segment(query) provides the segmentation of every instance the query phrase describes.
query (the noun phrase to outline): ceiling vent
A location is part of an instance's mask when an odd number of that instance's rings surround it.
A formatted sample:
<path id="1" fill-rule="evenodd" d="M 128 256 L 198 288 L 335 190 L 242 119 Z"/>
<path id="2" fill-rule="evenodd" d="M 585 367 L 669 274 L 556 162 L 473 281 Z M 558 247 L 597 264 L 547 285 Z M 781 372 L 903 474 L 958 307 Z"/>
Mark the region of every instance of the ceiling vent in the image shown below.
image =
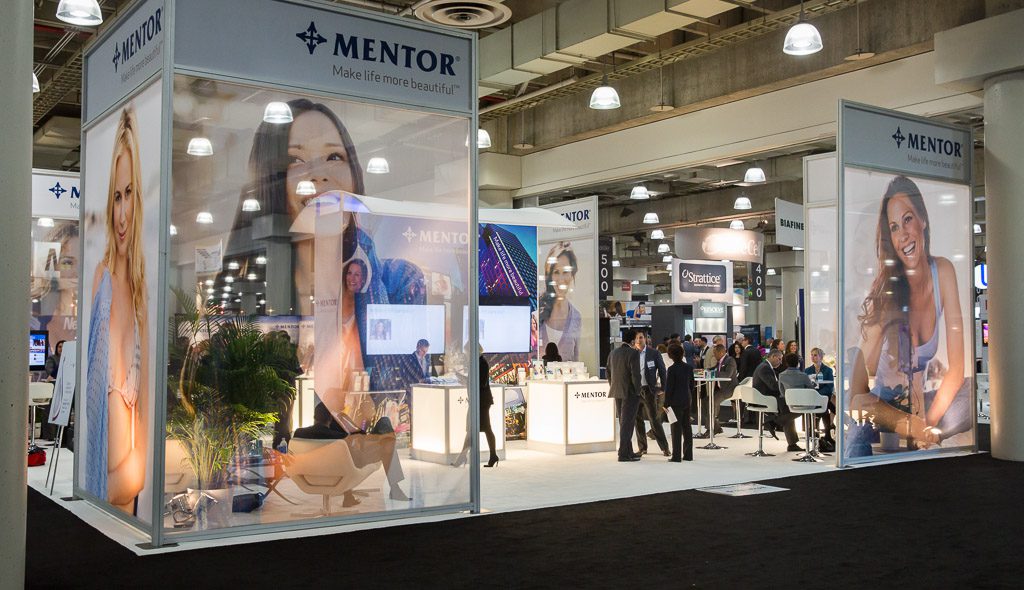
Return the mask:
<path id="1" fill-rule="evenodd" d="M 439 25 L 465 29 L 476 29 L 497 26 L 509 20 L 511 16 L 511 10 L 497 1 L 491 0 L 432 0 L 415 9 L 415 16 L 421 20 Z"/>

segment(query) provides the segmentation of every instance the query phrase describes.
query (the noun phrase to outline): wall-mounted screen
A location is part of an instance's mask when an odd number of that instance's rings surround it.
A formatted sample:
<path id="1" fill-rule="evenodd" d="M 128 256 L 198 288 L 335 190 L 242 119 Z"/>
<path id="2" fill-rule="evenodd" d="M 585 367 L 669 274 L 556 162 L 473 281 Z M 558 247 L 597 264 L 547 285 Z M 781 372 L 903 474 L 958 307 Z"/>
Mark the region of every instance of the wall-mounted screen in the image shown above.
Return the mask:
<path id="1" fill-rule="evenodd" d="M 982 345 L 986 347 L 989 345 L 989 322 L 986 320 L 982 322 Z"/>
<path id="2" fill-rule="evenodd" d="M 369 355 L 409 354 L 415 351 L 418 340 L 425 339 L 429 341 L 431 350 L 445 351 L 445 309 L 443 305 L 367 304 L 366 309 L 366 350 Z"/>
<path id="3" fill-rule="evenodd" d="M 30 330 L 29 343 L 29 370 L 41 370 L 45 368 L 45 363 L 49 350 L 48 331 Z"/>
<path id="4" fill-rule="evenodd" d="M 485 353 L 528 353 L 531 349 L 531 309 L 530 305 L 520 306 L 488 306 L 482 305 L 478 307 L 479 333 L 479 342 Z M 468 329 L 469 323 L 468 308 L 463 306 L 463 342 L 468 342 Z"/>

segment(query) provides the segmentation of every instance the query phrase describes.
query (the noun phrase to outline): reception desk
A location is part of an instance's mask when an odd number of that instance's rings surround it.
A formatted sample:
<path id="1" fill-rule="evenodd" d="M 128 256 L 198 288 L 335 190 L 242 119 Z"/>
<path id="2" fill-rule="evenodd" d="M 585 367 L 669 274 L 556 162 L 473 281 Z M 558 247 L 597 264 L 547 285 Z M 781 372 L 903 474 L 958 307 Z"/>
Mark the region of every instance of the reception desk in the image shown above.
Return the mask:
<path id="1" fill-rule="evenodd" d="M 528 385 L 527 420 L 527 448 L 538 451 L 569 455 L 587 453 L 612 451 L 616 449 L 615 401 L 607 397 L 609 385 L 606 380 L 590 379 L 585 380 L 551 381 L 530 381 Z"/>
<path id="2" fill-rule="evenodd" d="M 451 464 L 462 450 L 467 432 L 469 404 L 466 387 L 461 385 L 443 385 L 419 384 L 412 387 L 413 404 L 410 455 L 412 459 L 442 464 Z M 496 441 L 496 452 L 501 460 L 505 458 L 505 440 L 503 422 L 503 404 L 497 401 L 503 398 L 503 388 L 492 384 L 492 394 L 497 402 L 491 406 L 489 414 Z M 486 462 L 488 453 L 485 437 L 480 434 L 481 459 Z"/>

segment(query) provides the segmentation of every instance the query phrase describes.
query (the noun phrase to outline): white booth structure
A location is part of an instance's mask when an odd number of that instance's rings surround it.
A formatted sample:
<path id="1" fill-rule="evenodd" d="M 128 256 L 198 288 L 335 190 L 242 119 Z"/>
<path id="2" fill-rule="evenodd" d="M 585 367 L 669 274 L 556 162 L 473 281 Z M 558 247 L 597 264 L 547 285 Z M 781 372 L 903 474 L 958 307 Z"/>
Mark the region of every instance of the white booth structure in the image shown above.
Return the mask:
<path id="1" fill-rule="evenodd" d="M 608 398 L 609 386 L 607 380 L 590 379 L 586 380 L 532 380 L 528 385 L 527 422 L 527 449 L 566 455 L 612 451 L 616 449 L 615 400 Z"/>
<path id="2" fill-rule="evenodd" d="M 411 458 L 446 465 L 453 463 L 462 450 L 465 443 L 469 413 L 469 397 L 464 386 L 420 384 L 413 387 L 414 410 L 412 414 L 411 443 Z M 489 416 L 496 440 L 496 452 L 501 460 L 505 458 L 505 431 L 503 421 L 503 403 L 494 403 L 489 410 Z M 491 388 L 496 400 L 503 399 L 503 388 L 492 384 Z M 480 438 L 481 449 L 486 448 L 486 441 L 481 433 Z"/>
<path id="3" fill-rule="evenodd" d="M 84 57 L 82 235 L 75 477 L 74 494 L 143 532 L 155 546 L 186 540 L 479 509 L 479 447 L 473 443 L 468 469 L 415 462 L 395 439 L 407 435 L 411 386 L 423 378 L 409 357 L 427 339 L 435 355 L 477 349 L 476 315 L 477 52 L 475 35 L 314 0 L 142 0 L 118 16 L 89 47 Z M 287 453 L 269 444 L 290 406 L 295 426 L 311 426 L 315 401 L 321 401 L 348 435 L 343 444 L 293 444 Z M 450 440 L 477 426 L 476 400 L 467 398 L 456 421 L 441 420 Z M 343 518 L 331 511 L 355 485 L 384 490 L 362 498 Z M 476 389 L 478 367 L 472 362 L 460 374 L 463 391 Z M 326 438 L 318 428 L 298 428 L 294 438 Z M 322 512 L 302 517 L 294 508 L 305 504 Z M 382 404 L 367 409 L 367 396 Z M 377 394 L 352 398 L 346 392 Z"/>

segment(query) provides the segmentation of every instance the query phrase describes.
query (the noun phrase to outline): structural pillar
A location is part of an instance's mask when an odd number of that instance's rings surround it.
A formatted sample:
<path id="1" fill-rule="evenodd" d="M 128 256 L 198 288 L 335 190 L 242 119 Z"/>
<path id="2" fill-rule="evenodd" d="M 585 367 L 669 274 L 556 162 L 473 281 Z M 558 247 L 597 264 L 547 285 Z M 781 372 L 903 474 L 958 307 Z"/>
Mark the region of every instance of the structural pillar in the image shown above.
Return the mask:
<path id="1" fill-rule="evenodd" d="M 0 136 L 3 140 L 0 144 L 0 197 L 4 212 L 0 217 L 0 284 L 0 298 L 5 308 L 0 315 L 0 491 L 0 530 L 3 534 L 0 550 L 0 589 L 23 588 L 25 573 L 26 488 L 26 448 L 28 385 L 28 366 L 27 333 L 30 314 L 29 292 L 31 207 L 32 99 L 33 2 L 16 1 L 5 3 L 3 16 L 0 20 L 0 80 L 5 81 L 0 86 Z"/>
<path id="2" fill-rule="evenodd" d="M 1021 367 L 1024 359 L 1020 349 L 1019 336 L 1024 333 L 1024 317 L 1019 302 L 1024 282 L 1024 267 L 1018 257 L 1024 246 L 1024 165 L 1024 116 L 1024 71 L 988 79 L 984 86 L 985 144 L 986 223 L 987 262 L 990 276 L 989 301 L 989 318 L 991 329 L 989 352 L 992 454 L 997 458 L 1024 461 L 1024 402 L 1019 389 Z"/>
<path id="3" fill-rule="evenodd" d="M 1000 459 L 1024 461 L 1024 397 L 1019 394 L 1019 372 L 1024 363 L 1024 349 L 1019 345 L 1020 334 L 1024 333 L 1024 316 L 1019 305 L 1020 294 L 1024 288 L 1024 268 L 1017 257 L 1024 247 L 1024 171 L 1022 167 L 1024 148 L 1024 45 L 1019 42 L 1019 32 L 1024 29 L 1024 8 L 942 32 L 935 36 L 936 82 L 960 90 L 984 90 L 986 217 L 987 259 L 990 279 L 988 292 L 989 300 L 990 341 L 989 351 L 992 455 Z"/>

